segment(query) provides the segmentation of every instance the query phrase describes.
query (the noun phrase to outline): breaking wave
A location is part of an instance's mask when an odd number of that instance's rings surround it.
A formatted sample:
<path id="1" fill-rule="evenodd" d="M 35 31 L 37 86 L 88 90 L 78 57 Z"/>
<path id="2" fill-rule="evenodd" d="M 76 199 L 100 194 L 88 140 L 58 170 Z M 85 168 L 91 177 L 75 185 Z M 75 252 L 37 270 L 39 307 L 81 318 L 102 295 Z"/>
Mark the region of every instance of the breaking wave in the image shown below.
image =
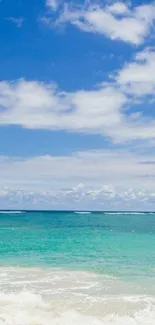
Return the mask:
<path id="1" fill-rule="evenodd" d="M 91 214 L 91 212 L 89 211 L 76 211 L 73 213 L 78 214 Z"/>
<path id="2" fill-rule="evenodd" d="M 93 312 L 89 311 L 89 302 L 86 310 L 78 311 L 78 308 L 74 309 L 70 306 L 59 301 L 54 300 L 50 300 L 46 301 L 40 295 L 25 291 L 17 294 L 0 294 L 0 325 L 59 325 L 87 325 L 85 324 L 94 325 L 154 325 L 155 315 L 155 308 L 151 303 L 146 307 L 142 309 L 136 310 L 133 314 L 127 311 L 124 313 L 110 313 L 110 305 L 107 309 L 107 313 L 102 309 L 98 315 L 95 311 Z"/>
<path id="3" fill-rule="evenodd" d="M 26 212 L 22 211 L 15 211 L 13 210 L 14 211 L 9 210 L 11 211 L 7 210 L 9 211 L 5 210 L 1 210 L 0 213 L 1 214 L 22 214 Z"/>

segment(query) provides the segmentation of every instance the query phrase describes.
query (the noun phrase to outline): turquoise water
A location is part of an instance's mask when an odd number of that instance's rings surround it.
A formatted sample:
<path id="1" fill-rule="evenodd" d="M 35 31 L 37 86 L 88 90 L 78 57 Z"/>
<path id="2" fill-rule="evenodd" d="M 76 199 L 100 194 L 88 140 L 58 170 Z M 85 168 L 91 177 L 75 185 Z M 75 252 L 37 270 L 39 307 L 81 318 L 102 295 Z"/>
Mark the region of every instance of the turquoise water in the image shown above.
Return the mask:
<path id="1" fill-rule="evenodd" d="M 116 213 L 94 212 L 90 213 L 58 212 L 0 212 L 0 325 L 87 325 L 154 325 L 155 315 L 155 213 Z"/>
<path id="2" fill-rule="evenodd" d="M 0 213 L 0 265 L 29 266 L 39 266 L 62 267 L 81 270 L 91 270 L 98 272 L 131 278 L 141 275 L 141 277 L 148 275 L 149 277 L 155 275 L 155 214 L 151 213 L 130 214 L 94 212 L 87 214 L 82 214 L 71 212 L 26 212 L 21 214 L 11 213 Z"/>

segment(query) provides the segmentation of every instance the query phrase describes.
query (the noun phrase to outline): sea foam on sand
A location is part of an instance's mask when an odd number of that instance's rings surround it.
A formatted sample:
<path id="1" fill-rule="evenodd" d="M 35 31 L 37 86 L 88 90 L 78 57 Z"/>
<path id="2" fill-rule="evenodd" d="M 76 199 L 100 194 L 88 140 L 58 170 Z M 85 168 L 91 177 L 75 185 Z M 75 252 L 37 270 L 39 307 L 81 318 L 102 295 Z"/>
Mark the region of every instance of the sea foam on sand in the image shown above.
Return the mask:
<path id="1" fill-rule="evenodd" d="M 40 295 L 36 295 L 28 292 L 22 292 L 18 294 L 0 294 L 0 325 L 74 325 L 87 325 L 85 324 L 94 325 L 102 325 L 100 324 L 109 325 L 154 325 L 155 317 L 155 309 L 152 304 L 148 304 L 148 306 L 141 310 L 134 312 L 132 316 L 129 312 L 129 314 L 123 314 L 109 313 L 105 314 L 105 310 L 103 310 L 103 317 L 102 313 L 98 315 L 89 314 L 89 307 L 87 312 L 80 312 L 76 310 L 70 308 L 62 304 L 50 301 L 46 302 L 42 299 Z"/>
<path id="2" fill-rule="evenodd" d="M 139 288 L 122 282 L 118 279 L 87 272 L 70 271 L 58 269 L 44 268 L 18 268 L 14 267 L 10 268 L 4 268 L 0 269 L 0 325 L 96 325 L 155 325 L 155 297 L 146 294 L 144 295 L 140 293 Z"/>

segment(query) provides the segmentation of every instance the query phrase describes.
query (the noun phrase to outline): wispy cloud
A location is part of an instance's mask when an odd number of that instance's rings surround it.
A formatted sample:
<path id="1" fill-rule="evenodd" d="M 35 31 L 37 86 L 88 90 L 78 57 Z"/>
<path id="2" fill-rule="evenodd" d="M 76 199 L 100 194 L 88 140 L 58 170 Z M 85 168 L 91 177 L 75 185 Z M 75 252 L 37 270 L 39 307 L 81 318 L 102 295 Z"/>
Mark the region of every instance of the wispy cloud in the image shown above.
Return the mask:
<path id="1" fill-rule="evenodd" d="M 79 152 L 75 152 L 69 156 L 38 156 L 29 158 L 0 156 L 0 177 L 1 181 L 0 188 L 0 198 L 1 208 L 7 207 L 30 208 L 66 208 L 113 209 L 126 209 L 137 208 L 146 210 L 154 207 L 151 205 L 155 203 L 154 176 L 154 168 L 155 156 L 150 152 L 136 153 L 131 149 L 117 149 L 113 147 L 111 150 L 103 150 Z"/>
<path id="2" fill-rule="evenodd" d="M 102 2 L 95 5 L 90 1 L 86 1 L 82 6 L 74 2 L 74 4 L 68 1 L 66 1 L 61 9 L 60 14 L 58 11 L 58 17 L 54 20 L 56 21 L 52 20 L 52 26 L 55 26 L 71 24 L 80 30 L 84 32 L 95 33 L 102 34 L 112 40 L 119 40 L 133 44 L 137 45 L 141 44 L 148 35 L 153 25 L 155 18 L 155 7 L 154 3 L 137 5 L 138 6 L 127 6 L 127 3 L 121 2 L 115 2 L 111 5 L 103 4 Z M 54 0 L 48 0 L 46 3 L 50 9 L 51 6 L 51 15 L 54 8 L 56 10 L 59 8 Z M 49 23 L 51 22 L 49 19 Z"/>
<path id="3" fill-rule="evenodd" d="M 112 150 L 104 150 L 81 152 L 76 152 L 69 156 L 40 156 L 28 158 L 6 157 L 0 157 L 0 177 L 1 181 L 0 190 L 0 201 L 2 209 L 5 202 L 7 206 L 23 208 L 29 207 L 46 208 L 81 208 L 112 209 L 119 208 L 130 209 L 134 208 L 145 209 L 149 209 L 155 201 L 154 180 L 154 166 L 155 156 L 148 153 L 135 153 L 129 150 L 117 150 L 113 148 Z M 146 164 L 147 160 L 151 163 Z"/>
<path id="4" fill-rule="evenodd" d="M 58 157 L 48 156 L 43 156 L 27 158 L 18 158 L 0 157 L 0 172 L 1 186 L 10 186 L 18 188 L 22 184 L 25 189 L 39 189 L 38 184 L 40 184 L 40 189 L 60 188 L 64 188 L 67 186 L 72 187 L 77 184 L 77 178 L 79 183 L 84 183 L 87 187 L 91 186 L 100 187 L 105 183 L 109 183 L 120 188 L 131 187 L 138 189 L 143 188 L 143 180 L 137 183 L 136 177 L 140 177 L 146 175 L 150 175 L 154 174 L 154 166 L 155 156 L 144 153 L 135 154 L 133 150 L 117 150 L 114 147 L 110 150 L 103 150 L 83 152 L 76 152 L 69 156 L 62 156 Z M 154 188 L 154 180 L 149 179 L 145 184 L 145 189 L 149 190 Z M 149 160 L 149 164 L 145 163 Z"/>
<path id="5" fill-rule="evenodd" d="M 4 19 L 8 21 L 9 21 L 15 24 L 18 28 L 22 27 L 22 26 L 24 22 L 24 18 L 22 17 L 8 17 Z"/>

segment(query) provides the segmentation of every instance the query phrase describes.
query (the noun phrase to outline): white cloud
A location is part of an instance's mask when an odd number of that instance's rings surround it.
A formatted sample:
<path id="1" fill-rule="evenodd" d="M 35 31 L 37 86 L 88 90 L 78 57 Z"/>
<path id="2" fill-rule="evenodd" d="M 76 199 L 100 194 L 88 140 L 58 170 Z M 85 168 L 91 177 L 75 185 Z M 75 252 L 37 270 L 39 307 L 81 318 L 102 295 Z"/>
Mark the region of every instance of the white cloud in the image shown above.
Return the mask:
<path id="1" fill-rule="evenodd" d="M 68 93 L 66 92 L 62 94 L 60 90 L 44 84 L 35 83 L 33 93 L 35 97 L 35 89 L 42 87 L 42 92 L 48 96 L 48 107 L 40 105 L 37 111 L 31 106 L 30 110 L 32 118 L 30 118 L 30 114 L 26 108 L 23 115 L 23 101 L 19 100 L 21 118 L 16 110 L 17 104 L 8 111 L 8 115 L 1 113 L 1 118 L 0 123 L 13 124 L 19 124 L 25 127 L 55 129 L 59 129 L 76 132 L 97 133 L 109 138 L 114 142 L 122 142 L 134 140 L 145 140 L 149 139 L 151 141 L 155 139 L 155 118 L 154 114 L 146 110 L 145 107 L 149 110 L 149 105 L 155 101 L 155 48 L 147 48 L 137 54 L 132 62 L 126 64 L 111 77 L 111 81 L 99 85 L 97 89 L 85 90 L 80 90 Z M 90 0 L 81 5 L 64 3 L 64 7 L 59 16 L 59 9 L 57 13 L 58 18 L 55 25 L 70 23 L 85 31 L 105 34 L 112 39 L 119 39 L 136 44 L 140 44 L 149 33 L 154 24 L 155 14 L 155 6 L 154 2 L 149 4 L 138 5 L 134 7 L 123 2 L 117 2 L 107 5 L 92 5 Z M 17 85 L 20 81 L 15 83 L 15 92 L 18 93 L 20 89 Z M 51 23 L 53 16 L 48 16 L 46 23 Z M 25 82 L 25 88 L 29 84 Z M 6 84 L 10 88 L 13 86 Z M 4 107 L 9 108 L 5 104 Z"/>
<path id="2" fill-rule="evenodd" d="M 79 29 L 86 32 L 102 34 L 109 38 L 113 40 L 119 40 L 123 41 L 137 45 L 141 44 L 148 35 L 153 25 L 155 18 L 155 6 L 153 2 L 147 5 L 141 5 L 131 8 L 122 2 L 116 2 L 111 5 L 94 5 L 89 1 L 82 5 L 70 4 L 65 2 L 63 12 L 62 9 L 59 18 L 55 21 L 55 26 L 63 24 L 71 24 L 75 26 Z M 52 20 L 49 20 L 50 25 Z M 54 22 L 52 21 L 52 27 Z"/>
<path id="3" fill-rule="evenodd" d="M 123 89 L 127 92 L 140 96 L 149 95 L 147 94 L 155 95 L 155 49 L 145 49 L 137 54 L 133 62 L 125 65 L 123 69 L 118 73 L 117 77 L 117 81 L 120 85 L 124 87 Z"/>
<path id="4" fill-rule="evenodd" d="M 117 2 L 113 3 L 114 4 L 108 6 L 107 9 L 110 12 L 116 15 L 119 15 L 130 14 L 129 8 L 128 8 L 127 4 L 126 4 L 122 2 Z"/>
<path id="5" fill-rule="evenodd" d="M 46 6 L 55 11 L 56 10 L 57 10 L 59 3 L 58 5 L 58 0 L 46 0 Z"/>
<path id="6" fill-rule="evenodd" d="M 1 109 L 0 114 L 0 125 L 4 124 L 9 125 L 14 124 L 29 128 L 44 128 L 53 130 L 56 129 L 62 129 L 72 131 L 78 131 L 92 133 L 104 133 L 104 129 L 113 127 L 120 124 L 122 117 L 120 111 L 123 106 L 126 102 L 126 98 L 124 94 L 120 92 L 117 88 L 110 85 L 103 87 L 102 85 L 99 89 L 88 91 L 81 90 L 71 93 L 61 92 L 52 84 L 46 84 L 38 82 L 28 82 L 24 80 L 20 80 L 13 82 L 0 82 L 0 105 Z"/>
<path id="7" fill-rule="evenodd" d="M 62 156 L 58 157 L 46 156 L 27 158 L 18 158 L 0 157 L 0 172 L 1 186 L 12 186 L 12 189 L 17 189 L 22 185 L 24 189 L 35 190 L 44 190 L 42 189 L 48 190 L 51 188 L 57 188 L 57 189 L 76 186 L 77 182 L 88 187 L 102 187 L 103 184 L 109 183 L 123 190 L 126 186 L 133 187 L 139 190 L 143 187 L 144 179 L 145 177 L 145 188 L 153 190 L 154 186 L 154 178 L 155 174 L 154 170 L 155 162 L 155 156 L 138 154 L 125 150 L 114 150 L 80 152 L 76 152 L 70 156 Z M 81 184 L 79 189 L 81 192 L 82 186 Z"/>
<path id="8" fill-rule="evenodd" d="M 100 134 L 110 138 L 115 142 L 123 142 L 128 140 L 141 139 L 155 139 L 155 118 L 146 116 L 138 112 L 130 115 L 130 105 L 132 109 L 133 98 L 125 95 L 123 87 L 118 77 L 117 83 L 108 83 L 101 85 L 97 89 L 91 90 L 80 90 L 73 92 L 63 92 L 58 89 L 55 84 L 47 84 L 35 81 L 26 81 L 22 79 L 12 82 L 0 82 L 0 125 L 19 125 L 26 128 L 39 129 L 60 130 L 65 130 L 74 132 L 93 133 Z"/>
<path id="9" fill-rule="evenodd" d="M 24 22 L 24 18 L 22 17 L 16 17 L 18 18 L 14 17 L 8 17 L 4 20 L 12 21 L 10 22 L 14 23 L 18 28 L 22 27 L 22 26 Z"/>
<path id="10" fill-rule="evenodd" d="M 58 157 L 46 156 L 27 158 L 18 158 L 0 157 L 0 177 L 1 181 L 0 192 L 0 197 L 1 207 L 4 208 L 4 202 L 6 202 L 6 207 L 10 206 L 18 208 L 33 207 L 36 205 L 38 207 L 73 208 L 96 208 L 100 209 L 104 207 L 109 209 L 113 207 L 117 204 L 120 208 L 132 208 L 136 207 L 140 209 L 142 206 L 147 204 L 147 208 L 150 208 L 150 203 L 154 202 L 154 179 L 155 175 L 154 170 L 155 156 L 137 154 L 124 150 L 108 150 L 104 151 L 77 152 L 70 156 L 64 156 Z"/>
<path id="11" fill-rule="evenodd" d="M 107 193 L 107 187 L 111 188 L 111 185 L 106 185 L 101 188 L 94 190 L 88 190 L 84 188 L 81 192 L 76 191 L 72 188 L 65 190 L 64 189 L 59 191 L 55 190 L 41 192 L 37 191 L 29 191 L 20 189 L 16 190 L 12 190 L 8 188 L 0 189 L 0 203 L 2 209 L 8 208 L 23 209 L 46 209 L 82 209 L 109 210 L 115 210 L 117 205 L 117 209 L 122 210 L 153 210 L 155 192 L 137 192 L 132 189 L 129 189 L 123 192 L 119 192 L 117 193 L 115 188 L 111 191 Z"/>

